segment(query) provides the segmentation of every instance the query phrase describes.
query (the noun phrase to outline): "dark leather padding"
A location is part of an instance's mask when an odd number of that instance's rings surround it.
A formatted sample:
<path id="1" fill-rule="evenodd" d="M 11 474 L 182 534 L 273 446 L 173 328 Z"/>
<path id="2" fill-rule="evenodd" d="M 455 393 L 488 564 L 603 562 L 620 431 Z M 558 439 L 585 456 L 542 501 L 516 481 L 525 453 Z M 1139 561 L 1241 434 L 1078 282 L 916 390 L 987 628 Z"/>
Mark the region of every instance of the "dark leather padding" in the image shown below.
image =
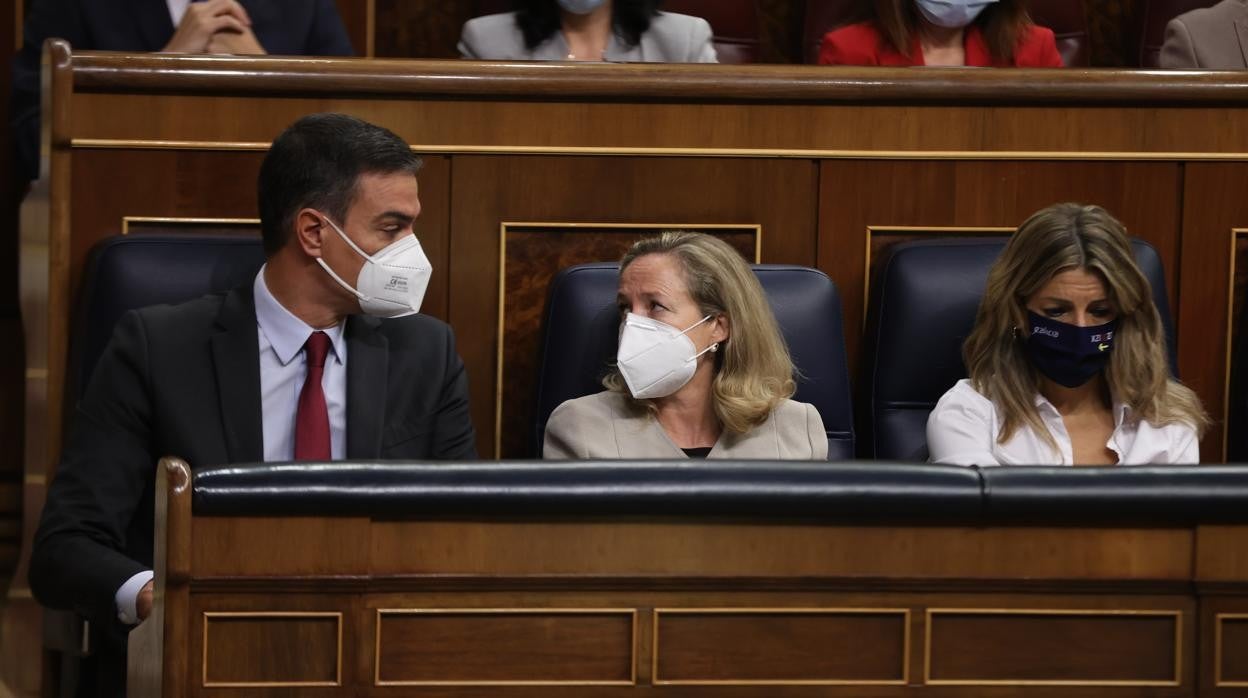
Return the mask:
<path id="1" fill-rule="evenodd" d="M 835 464 L 753 461 L 568 461 L 554 462 L 515 461 L 509 462 L 364 462 L 247 464 L 194 469 L 192 489 L 195 516 L 357 516 L 411 519 L 441 518 L 486 519 L 522 516 L 543 519 L 621 517 L 764 519 L 868 523 L 1055 525 L 1104 524 L 1163 525 L 1248 521 L 1248 468 L 1236 466 L 1194 466 L 1070 468 L 1014 466 L 985 468 L 876 462 Z"/>
<path id="2" fill-rule="evenodd" d="M 967 374 L 962 361 L 962 346 L 973 326 L 990 267 L 1004 248 L 1006 237 L 985 237 L 911 241 L 893 245 L 875 272 L 864 338 L 862 386 L 866 408 L 857 433 L 863 445 L 859 457 L 898 461 L 926 461 L 926 420 L 940 397 Z M 1165 329 L 1172 373 L 1176 367 L 1174 334 L 1161 259 L 1154 247 L 1141 240 L 1132 240 L 1136 260 L 1149 283 Z"/>
<path id="3" fill-rule="evenodd" d="M 360 462 L 264 464 L 201 468 L 194 470 L 193 505 L 196 515 L 296 515 L 397 517 L 450 516 L 760 516 L 831 519 L 922 519 L 934 517 L 971 521 L 981 516 L 981 486 L 975 469 L 952 466 L 889 465 L 880 463 L 835 465 L 811 463 L 748 461 L 665 462 L 661 461 L 364 463 Z"/>
<path id="4" fill-rule="evenodd" d="M 69 400 L 75 400 L 85 386 L 119 319 L 128 311 L 152 305 L 182 303 L 207 294 L 224 292 L 251 281 L 264 261 L 262 243 L 258 237 L 179 234 L 142 234 L 110 237 L 97 244 L 89 254 L 71 344 Z"/>
<path id="5" fill-rule="evenodd" d="M 542 439 L 549 414 L 564 401 L 603 391 L 601 380 L 616 355 L 620 316 L 617 309 L 618 265 L 614 263 L 596 263 L 573 266 L 559 272 L 550 283 L 543 325 L 542 351 L 538 365 L 538 389 L 532 436 L 532 456 L 540 456 Z M 753 269 L 763 287 L 799 372 L 794 400 L 813 404 L 821 415 L 829 442 L 829 460 L 851 460 L 854 453 L 853 414 L 843 331 L 841 301 L 835 285 L 823 272 L 805 267 L 785 265 L 753 265 Z"/>

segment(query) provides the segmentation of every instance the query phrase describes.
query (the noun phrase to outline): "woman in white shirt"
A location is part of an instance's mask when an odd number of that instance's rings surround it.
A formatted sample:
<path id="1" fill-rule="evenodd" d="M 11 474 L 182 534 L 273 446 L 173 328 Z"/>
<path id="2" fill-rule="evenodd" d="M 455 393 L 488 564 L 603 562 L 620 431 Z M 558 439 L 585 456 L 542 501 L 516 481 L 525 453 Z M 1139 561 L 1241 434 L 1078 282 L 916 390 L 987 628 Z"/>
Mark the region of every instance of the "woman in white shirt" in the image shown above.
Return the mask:
<path id="1" fill-rule="evenodd" d="M 962 350 L 970 378 L 960 381 L 941 398 L 926 424 L 929 452 L 932 462 L 971 465 L 1083 465 L 1199 463 L 1198 440 L 1208 420 L 1194 392 L 1169 376 L 1163 327 L 1147 280 L 1137 266 L 1123 225 L 1100 207 L 1061 203 L 1036 213 L 1019 227 L 990 271 L 974 328 Z"/>

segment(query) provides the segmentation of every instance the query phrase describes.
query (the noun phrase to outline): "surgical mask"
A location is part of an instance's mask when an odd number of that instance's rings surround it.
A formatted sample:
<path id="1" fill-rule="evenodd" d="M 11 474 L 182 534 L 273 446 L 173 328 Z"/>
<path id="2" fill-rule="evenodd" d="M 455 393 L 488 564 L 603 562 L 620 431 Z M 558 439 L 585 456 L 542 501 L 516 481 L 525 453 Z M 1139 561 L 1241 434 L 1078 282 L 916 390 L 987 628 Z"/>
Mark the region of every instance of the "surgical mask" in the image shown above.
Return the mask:
<path id="1" fill-rule="evenodd" d="M 605 0 L 557 0 L 560 7 L 564 10 L 573 14 L 584 15 L 591 13 L 603 4 Z"/>
<path id="2" fill-rule="evenodd" d="M 665 397 L 671 395 L 688 383 L 695 373 L 697 365 L 696 359 L 708 351 L 717 351 L 718 342 L 699 352 L 686 333 L 710 319 L 710 314 L 683 331 L 665 323 L 629 312 L 621 325 L 617 361 L 617 366 L 634 398 L 641 399 Z"/>
<path id="3" fill-rule="evenodd" d="M 1089 327 L 1081 327 L 1050 319 L 1029 311 L 1028 316 L 1031 330 L 1025 344 L 1026 353 L 1031 361 L 1042 374 L 1060 385 L 1071 388 L 1083 385 L 1103 370 L 1110 357 L 1116 325 L 1116 321 Z"/>
<path id="4" fill-rule="evenodd" d="M 955 29 L 963 28 L 970 25 L 986 7 L 999 0 L 915 0 L 917 7 L 924 18 L 933 25 L 944 28 Z"/>
<path id="5" fill-rule="evenodd" d="M 324 219 L 351 248 L 365 260 L 354 287 L 345 281 L 320 257 L 315 260 L 337 283 L 357 297 L 363 312 L 377 317 L 394 318 L 415 314 L 419 311 L 432 271 L 431 264 L 414 234 L 403 236 L 371 256 L 363 252 L 332 220 Z"/>

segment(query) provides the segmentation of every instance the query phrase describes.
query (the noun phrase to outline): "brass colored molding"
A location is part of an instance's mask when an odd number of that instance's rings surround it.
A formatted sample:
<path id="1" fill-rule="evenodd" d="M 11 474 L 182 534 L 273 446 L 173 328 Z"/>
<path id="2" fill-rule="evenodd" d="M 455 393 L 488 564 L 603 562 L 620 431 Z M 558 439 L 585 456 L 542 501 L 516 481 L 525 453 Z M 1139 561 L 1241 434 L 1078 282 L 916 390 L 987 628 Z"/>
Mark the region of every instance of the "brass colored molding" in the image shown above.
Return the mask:
<path id="1" fill-rule="evenodd" d="M 249 226 L 260 226 L 260 218 L 223 218 L 201 217 L 166 217 L 134 216 L 123 216 L 121 234 L 129 235 L 131 224 L 158 223 L 193 225 Z"/>
<path id="2" fill-rule="evenodd" d="M 1224 681 L 1222 677 L 1223 642 L 1223 621 L 1228 620 L 1248 621 L 1248 613 L 1217 613 L 1214 620 L 1215 632 L 1214 688 L 1241 688 L 1248 687 L 1248 681 Z"/>

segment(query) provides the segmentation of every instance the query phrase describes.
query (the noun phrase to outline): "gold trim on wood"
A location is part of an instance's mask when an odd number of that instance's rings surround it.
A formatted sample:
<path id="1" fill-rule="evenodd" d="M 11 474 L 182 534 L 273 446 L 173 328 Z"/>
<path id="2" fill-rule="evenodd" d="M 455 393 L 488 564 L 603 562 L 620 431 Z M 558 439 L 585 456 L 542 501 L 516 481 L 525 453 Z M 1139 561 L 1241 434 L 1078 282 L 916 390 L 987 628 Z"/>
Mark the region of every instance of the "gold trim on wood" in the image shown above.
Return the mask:
<path id="1" fill-rule="evenodd" d="M 638 627 L 638 611 L 633 608 L 439 608 L 417 609 L 378 608 L 375 615 L 374 672 L 374 686 L 635 686 L 637 681 Z M 494 680 L 476 681 L 468 680 L 420 681 L 382 681 L 380 677 L 381 635 L 381 619 L 386 615 L 510 615 L 629 615 L 631 619 L 630 658 L 630 680 L 623 681 Z"/>
<path id="2" fill-rule="evenodd" d="M 129 235 L 131 224 L 158 223 L 200 225 L 243 226 L 259 226 L 261 222 L 259 218 L 224 218 L 202 217 L 179 217 L 123 216 L 122 223 L 122 235 Z"/>
<path id="3" fill-rule="evenodd" d="M 651 667 L 651 680 L 654 685 L 743 686 L 759 686 L 763 685 L 788 686 L 823 685 L 828 686 L 869 686 L 908 685 L 910 676 L 911 652 L 911 613 L 909 608 L 882 608 L 758 607 L 710 607 L 706 608 L 655 608 L 653 612 Z M 659 675 L 659 634 L 660 616 L 665 613 L 671 615 L 779 615 L 783 614 L 862 615 L 899 615 L 903 621 L 903 648 L 902 679 L 896 680 L 801 679 L 713 680 L 662 680 Z"/>
<path id="4" fill-rule="evenodd" d="M 543 232 L 553 228 L 598 230 L 603 229 L 642 229 L 652 233 L 670 230 L 690 230 L 694 231 L 723 230 L 753 231 L 755 236 L 754 264 L 760 263 L 763 232 L 761 224 L 644 223 L 540 222 L 502 221 L 500 225 L 498 292 L 496 375 L 495 395 L 494 458 L 501 458 L 502 415 L 504 382 L 504 345 L 505 319 L 506 239 L 509 230 L 528 228 Z"/>
<path id="5" fill-rule="evenodd" d="M 411 146 L 414 151 L 430 154 L 523 155 L 582 155 L 773 158 L 828 159 L 1013 160 L 1130 161 L 1248 161 L 1248 153 L 1144 151 L 986 151 L 962 150 L 867 150 L 833 149 L 718 148 L 562 146 L 478 145 L 446 144 L 436 145 L 416 144 Z M 72 138 L 70 146 L 77 149 L 149 149 L 172 150 L 246 151 L 268 150 L 269 142 L 136 139 Z"/>
<path id="6" fill-rule="evenodd" d="M 1243 236 L 1248 236 L 1248 228 L 1231 228 L 1230 233 L 1230 240 L 1227 301 L 1226 322 L 1225 356 L 1223 382 L 1222 419 L 1224 424 L 1229 416 L 1233 353 L 1233 342 L 1235 318 L 1234 314 L 1235 288 L 1235 279 L 1237 271 L 1237 249 L 1239 238 Z M 1222 446 L 1221 462 L 1226 462 L 1229 449 L 1229 429 L 1223 428 L 1221 448 Z"/>
<path id="7" fill-rule="evenodd" d="M 1223 642 L 1223 620 L 1235 620 L 1248 621 L 1248 613 L 1217 613 L 1214 620 L 1215 633 L 1214 652 L 1214 688 L 1237 688 L 1248 687 L 1248 681 L 1224 681 L 1222 677 Z"/>
<path id="8" fill-rule="evenodd" d="M 1088 609 L 931 608 L 925 612 L 924 647 L 924 669 L 923 684 L 928 685 L 969 686 L 1066 686 L 1137 687 L 1154 686 L 1181 687 L 1182 671 L 1182 610 Z M 932 623 L 934 615 L 1074 616 L 1130 616 L 1173 617 L 1175 622 L 1174 680 L 1170 681 L 1120 680 L 1041 680 L 1029 679 L 1021 680 L 931 679 Z"/>
<path id="9" fill-rule="evenodd" d="M 949 235 L 932 235 L 931 237 L 941 239 L 948 238 L 1005 235 L 1009 235 L 1016 231 L 1016 227 L 982 226 L 910 226 L 888 225 L 867 225 L 866 230 L 863 305 L 863 322 L 865 327 L 870 297 L 872 254 L 871 237 L 876 234 L 899 234 L 929 232 L 940 233 L 952 233 Z"/>
<path id="10" fill-rule="evenodd" d="M 342 685 L 343 631 L 343 612 L 265 611 L 256 612 L 203 612 L 202 687 L 207 688 L 267 688 L 290 687 L 338 687 Z M 337 645 L 336 678 L 334 682 L 312 681 L 278 682 L 209 682 L 208 677 L 209 618 L 233 619 L 240 618 L 334 618 L 337 623 Z"/>

